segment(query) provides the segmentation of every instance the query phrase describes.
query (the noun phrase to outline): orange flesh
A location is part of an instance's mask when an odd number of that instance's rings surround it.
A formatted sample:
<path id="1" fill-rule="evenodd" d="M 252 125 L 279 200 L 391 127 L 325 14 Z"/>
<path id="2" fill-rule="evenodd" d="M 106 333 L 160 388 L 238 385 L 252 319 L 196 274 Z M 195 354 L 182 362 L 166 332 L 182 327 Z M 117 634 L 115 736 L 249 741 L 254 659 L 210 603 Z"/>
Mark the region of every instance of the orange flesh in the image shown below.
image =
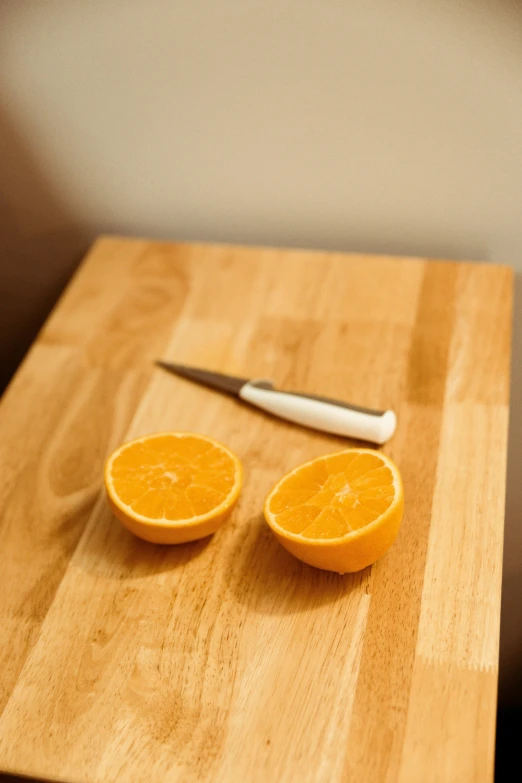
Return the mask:
<path id="1" fill-rule="evenodd" d="M 176 521 L 184 520 L 209 513 L 227 499 L 236 481 L 236 466 L 228 454 L 210 442 L 191 436 L 176 437 L 165 435 L 158 435 L 123 449 L 115 458 L 111 467 L 112 486 L 119 499 L 135 513 L 150 519 Z"/>
<path id="2" fill-rule="evenodd" d="M 392 504 L 395 498 L 394 477 L 389 467 L 385 465 L 379 454 L 365 453 L 342 453 L 331 455 L 300 468 L 295 473 L 288 476 L 271 499 L 269 509 L 277 525 L 288 532 L 310 539 L 331 539 L 343 537 L 353 531 L 364 527 L 382 515 Z"/>

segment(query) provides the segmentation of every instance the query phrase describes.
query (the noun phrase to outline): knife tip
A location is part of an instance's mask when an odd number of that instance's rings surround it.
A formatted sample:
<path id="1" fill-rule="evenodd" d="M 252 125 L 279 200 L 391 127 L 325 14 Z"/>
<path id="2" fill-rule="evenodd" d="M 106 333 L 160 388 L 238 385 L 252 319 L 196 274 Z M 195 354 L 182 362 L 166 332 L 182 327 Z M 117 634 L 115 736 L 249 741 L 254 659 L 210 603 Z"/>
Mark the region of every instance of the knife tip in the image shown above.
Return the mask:
<path id="1" fill-rule="evenodd" d="M 168 370 L 173 368 L 173 365 L 166 362 L 162 360 L 155 360 L 154 364 L 158 367 L 159 367 L 163 369 Z"/>

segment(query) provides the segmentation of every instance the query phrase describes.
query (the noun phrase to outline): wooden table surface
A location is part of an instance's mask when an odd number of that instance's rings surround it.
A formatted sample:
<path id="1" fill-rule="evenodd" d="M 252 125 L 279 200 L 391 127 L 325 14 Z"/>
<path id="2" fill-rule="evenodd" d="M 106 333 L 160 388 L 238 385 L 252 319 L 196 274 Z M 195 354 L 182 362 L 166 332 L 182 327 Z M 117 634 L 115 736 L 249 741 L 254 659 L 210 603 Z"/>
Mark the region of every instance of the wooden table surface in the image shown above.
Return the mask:
<path id="1" fill-rule="evenodd" d="M 492 781 L 493 770 L 508 406 L 512 277 L 509 269 L 492 265 L 103 238 L 96 243 L 35 343 L 0 405 L 0 613 L 0 769 L 66 781 L 285 783 Z M 404 522 L 395 545 L 374 567 L 343 577 L 304 566 L 279 546 L 261 517 L 263 498 L 280 475 L 307 459 L 345 447 L 349 442 L 280 422 L 236 401 L 153 368 L 158 357 L 248 376 L 271 377 L 284 388 L 315 392 L 378 408 L 392 407 L 398 413 L 398 432 L 385 448 L 402 470 L 406 501 Z M 245 486 L 235 514 L 213 538 L 170 549 L 135 540 L 110 514 L 102 489 L 102 467 L 107 454 L 122 441 L 145 433 L 169 429 L 205 432 L 231 446 L 245 463 Z"/>

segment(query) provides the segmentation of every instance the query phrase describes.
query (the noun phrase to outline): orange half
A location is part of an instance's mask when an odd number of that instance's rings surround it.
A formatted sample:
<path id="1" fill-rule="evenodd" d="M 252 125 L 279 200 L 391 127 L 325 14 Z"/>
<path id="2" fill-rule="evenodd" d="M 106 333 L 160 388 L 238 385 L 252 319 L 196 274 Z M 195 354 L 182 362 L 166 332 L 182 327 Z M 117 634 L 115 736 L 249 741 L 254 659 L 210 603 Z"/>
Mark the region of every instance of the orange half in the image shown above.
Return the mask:
<path id="1" fill-rule="evenodd" d="M 298 467 L 279 481 L 267 497 L 264 508 L 265 518 L 280 543 L 296 557 L 312 566 L 341 573 L 358 571 L 373 563 L 387 551 L 396 538 L 403 514 L 404 500 L 401 475 L 392 460 L 380 452 L 369 449 L 351 449 L 321 457 Z"/>
<path id="2" fill-rule="evenodd" d="M 170 432 L 149 435 L 121 445 L 107 460 L 104 477 L 109 503 L 116 517 L 134 534 L 151 542 L 167 544 L 181 543 L 198 539 L 213 534 L 231 512 L 238 499 L 242 484 L 242 466 L 237 456 L 223 445 L 208 437 L 199 434 Z"/>

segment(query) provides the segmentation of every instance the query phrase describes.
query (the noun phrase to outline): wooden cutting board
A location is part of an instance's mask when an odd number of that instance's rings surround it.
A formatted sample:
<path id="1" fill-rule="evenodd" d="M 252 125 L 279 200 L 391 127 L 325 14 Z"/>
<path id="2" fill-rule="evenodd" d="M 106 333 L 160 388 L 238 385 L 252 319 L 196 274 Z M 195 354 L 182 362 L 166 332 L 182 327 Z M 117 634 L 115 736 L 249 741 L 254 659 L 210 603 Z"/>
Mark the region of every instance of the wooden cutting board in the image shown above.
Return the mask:
<path id="1" fill-rule="evenodd" d="M 0 668 L 0 769 L 69 781 L 287 783 L 492 781 L 493 769 L 508 405 L 512 275 L 502 266 L 366 256 L 150 242 L 105 238 L 96 243 L 43 330 L 0 406 L 0 605 L 2 621 Z M 395 546 L 373 567 L 344 577 L 303 566 L 278 545 L 262 518 L 263 497 L 282 474 L 307 459 L 346 447 L 347 441 L 298 428 L 152 367 L 158 357 L 254 377 L 270 377 L 284 388 L 319 393 L 398 413 L 398 431 L 385 448 L 402 470 L 406 499 L 405 518 Z M 236 451 L 244 463 L 246 481 L 238 508 L 212 539 L 165 549 L 136 540 L 112 518 L 102 491 L 102 465 L 107 454 L 124 439 L 170 428 L 208 433 Z"/>

